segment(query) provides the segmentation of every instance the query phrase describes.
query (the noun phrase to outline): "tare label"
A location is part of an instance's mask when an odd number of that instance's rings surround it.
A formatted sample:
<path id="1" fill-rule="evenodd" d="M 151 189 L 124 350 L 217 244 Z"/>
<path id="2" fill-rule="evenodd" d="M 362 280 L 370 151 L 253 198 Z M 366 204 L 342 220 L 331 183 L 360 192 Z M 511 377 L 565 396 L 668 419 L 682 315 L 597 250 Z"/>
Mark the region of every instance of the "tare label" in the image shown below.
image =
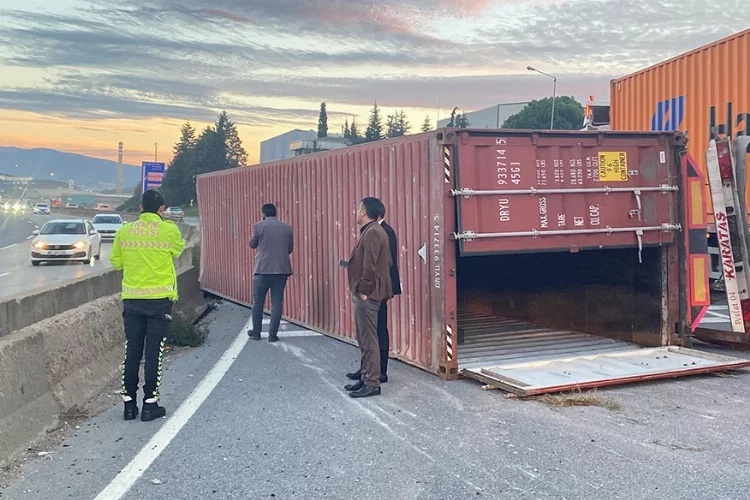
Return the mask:
<path id="1" fill-rule="evenodd" d="M 627 182 L 629 177 L 628 171 L 627 152 L 599 152 L 599 180 L 603 182 Z"/>

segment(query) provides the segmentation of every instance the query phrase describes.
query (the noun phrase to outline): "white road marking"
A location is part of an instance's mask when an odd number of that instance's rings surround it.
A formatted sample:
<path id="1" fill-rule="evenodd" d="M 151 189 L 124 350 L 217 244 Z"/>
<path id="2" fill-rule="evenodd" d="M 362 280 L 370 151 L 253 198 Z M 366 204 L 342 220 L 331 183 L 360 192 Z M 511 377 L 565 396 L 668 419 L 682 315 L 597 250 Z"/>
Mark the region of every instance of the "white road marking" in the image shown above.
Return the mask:
<path id="1" fill-rule="evenodd" d="M 10 273 L 2 273 L 4 274 L 0 274 L 0 278 L 3 277 L 10 275 Z"/>
<path id="2" fill-rule="evenodd" d="M 33 236 L 35 235 L 31 235 L 29 236 L 25 239 L 29 240 L 35 237 Z"/>
<path id="3" fill-rule="evenodd" d="M 13 244 L 0 248 L 0 250 L 4 250 L 9 249 L 13 247 L 17 246 L 17 244 Z"/>
<path id="4" fill-rule="evenodd" d="M 232 343 L 200 383 L 175 412 L 132 460 L 94 500 L 118 500 L 123 497 L 165 449 L 210 395 L 228 371 L 249 340 L 247 333 L 252 327 L 252 319 L 249 320 Z"/>

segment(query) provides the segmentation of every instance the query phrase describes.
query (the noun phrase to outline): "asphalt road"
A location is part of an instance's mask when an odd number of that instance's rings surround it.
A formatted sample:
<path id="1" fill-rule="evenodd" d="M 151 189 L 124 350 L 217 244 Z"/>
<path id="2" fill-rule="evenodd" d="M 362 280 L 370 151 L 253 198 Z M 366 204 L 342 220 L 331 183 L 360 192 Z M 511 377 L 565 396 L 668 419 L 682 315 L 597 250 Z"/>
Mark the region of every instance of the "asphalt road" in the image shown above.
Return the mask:
<path id="1" fill-rule="evenodd" d="M 551 408 L 539 401 L 511 400 L 498 391 L 484 391 L 473 381 L 444 382 L 415 368 L 394 361 L 382 396 L 356 402 L 343 392 L 344 372 L 357 365 L 357 348 L 289 326 L 280 343 L 242 342 L 248 310 L 226 304 L 210 316 L 210 345 L 168 357 L 162 399 L 170 412 L 165 420 L 148 423 L 122 421 L 121 403 L 111 393 L 104 412 L 69 432 L 61 446 L 31 450 L 21 476 L 2 492 L 2 500 L 93 499 L 113 483 L 131 486 L 124 495 L 107 498 L 168 500 L 175 499 L 464 499 L 475 498 L 532 499 L 734 499 L 747 497 L 750 439 L 745 411 L 750 401 L 750 373 L 742 372 L 735 378 L 708 376 L 648 383 L 598 391 L 597 397 L 622 405 L 619 412 L 597 407 Z M 203 403 L 198 397 L 209 382 L 216 384 Z M 182 410 L 197 407 L 193 414 Z"/>
<path id="2" fill-rule="evenodd" d="M 110 267 L 108 257 L 111 243 L 102 243 L 102 258 L 92 266 L 78 263 L 47 263 L 37 267 L 32 267 L 30 260 L 31 242 L 32 237 L 31 232 L 53 218 L 67 218 L 63 216 L 59 217 L 33 216 L 10 217 L 2 220 L 0 232 L 0 297 L 5 297 L 49 286 L 54 286 L 61 282 L 74 279 L 80 279 L 86 276 Z"/>

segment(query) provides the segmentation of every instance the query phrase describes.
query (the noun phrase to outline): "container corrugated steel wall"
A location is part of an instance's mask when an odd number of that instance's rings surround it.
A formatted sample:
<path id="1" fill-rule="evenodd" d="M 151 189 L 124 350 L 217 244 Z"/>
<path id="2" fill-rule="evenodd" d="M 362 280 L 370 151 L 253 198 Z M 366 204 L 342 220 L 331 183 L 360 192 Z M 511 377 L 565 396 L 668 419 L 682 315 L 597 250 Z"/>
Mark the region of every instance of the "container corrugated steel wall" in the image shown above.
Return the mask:
<path id="1" fill-rule="evenodd" d="M 254 223 L 260 219 L 260 206 L 268 202 L 276 203 L 279 218 L 293 225 L 296 248 L 292 255 L 293 274 L 286 289 L 284 313 L 290 320 L 347 341 L 354 341 L 355 328 L 345 269 L 339 267 L 339 261 L 348 259 L 357 238 L 355 211 L 358 200 L 366 196 L 380 197 L 388 210 L 386 218 L 396 231 L 399 242 L 399 265 L 404 292 L 389 304 L 391 351 L 399 358 L 435 373 L 439 370 L 432 343 L 433 301 L 442 302 L 442 290 L 431 287 L 430 267 L 420 255 L 432 240 L 429 186 L 431 182 L 442 190 L 443 168 L 430 169 L 431 154 L 435 151 L 435 134 L 421 134 L 397 140 L 384 141 L 320 154 L 304 156 L 237 170 L 219 172 L 198 177 L 198 194 L 202 230 L 201 281 L 204 289 L 244 304 L 251 304 L 254 254 L 247 246 Z"/>
<path id="2" fill-rule="evenodd" d="M 354 212 L 361 197 L 376 196 L 382 199 L 388 211 L 386 217 L 399 237 L 399 263 L 403 293 L 389 304 L 392 354 L 397 358 L 448 378 L 457 376 L 458 311 L 456 274 L 458 249 L 451 235 L 458 229 L 456 199 L 451 194 L 452 188 L 497 189 L 496 141 L 506 141 L 523 163 L 525 187 L 545 187 L 538 182 L 539 158 L 551 163 L 543 169 L 552 182 L 555 177 L 554 157 L 569 161 L 557 188 L 580 188 L 579 178 L 599 175 L 597 165 L 586 166 L 586 157 L 605 152 L 627 152 L 634 165 L 627 181 L 613 183 L 633 188 L 680 182 L 677 164 L 679 137 L 672 134 L 619 134 L 441 129 L 433 132 L 199 176 L 197 185 L 201 230 L 201 281 L 203 289 L 243 304 L 251 304 L 254 255 L 247 244 L 263 203 L 276 203 L 279 217 L 294 226 L 295 250 L 291 257 L 294 271 L 286 290 L 284 313 L 289 320 L 352 343 L 355 329 L 345 270 L 338 263 L 348 258 L 358 236 Z M 532 195 L 519 195 L 514 224 L 540 229 L 539 235 L 490 239 L 490 247 L 480 249 L 480 253 L 538 250 L 569 250 L 578 248 L 637 247 L 635 233 L 625 239 L 606 234 L 547 236 L 540 224 L 538 200 L 531 209 L 520 200 Z M 677 198 L 667 193 L 644 196 L 645 220 L 629 215 L 639 205 L 634 194 L 598 194 L 606 224 L 622 223 L 626 215 L 628 226 L 670 221 L 680 213 Z M 591 194 L 570 192 L 555 205 L 571 220 L 581 216 L 583 229 L 597 226 L 590 214 Z M 497 216 L 498 196 L 483 196 L 482 207 L 470 200 L 461 211 L 468 221 Z M 666 244 L 674 240 L 671 235 L 661 234 L 645 243 Z M 665 305 L 665 318 L 675 319 L 678 303 Z M 664 272 L 676 284 L 677 260 Z M 472 180 L 472 186 L 462 186 L 461 179 Z M 570 159 L 576 160 L 573 174 L 570 170 Z M 579 173 L 578 159 L 584 167 Z"/>
<path id="3" fill-rule="evenodd" d="M 705 153 L 712 135 L 725 136 L 750 135 L 750 28 L 708 45 L 611 82 L 610 94 L 611 114 L 611 129 L 622 131 L 684 131 L 689 137 L 688 149 L 705 175 Z"/>

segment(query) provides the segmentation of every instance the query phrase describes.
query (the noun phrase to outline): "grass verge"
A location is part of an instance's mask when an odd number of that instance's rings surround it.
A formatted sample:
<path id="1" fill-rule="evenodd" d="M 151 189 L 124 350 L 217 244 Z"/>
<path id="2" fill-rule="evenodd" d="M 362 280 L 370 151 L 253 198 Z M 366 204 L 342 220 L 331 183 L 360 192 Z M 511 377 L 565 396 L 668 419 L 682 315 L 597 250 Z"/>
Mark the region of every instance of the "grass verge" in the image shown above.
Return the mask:
<path id="1" fill-rule="evenodd" d="M 585 393 L 578 391 L 573 393 L 561 394 L 549 394 L 531 398 L 553 408 L 576 407 L 600 407 L 615 412 L 623 411 L 623 407 L 619 402 L 604 398 L 599 397 L 595 391 Z"/>
<path id="2" fill-rule="evenodd" d="M 170 344 L 177 347 L 200 347 L 205 341 L 209 332 L 202 323 L 194 324 L 177 314 L 172 323 L 170 335 Z"/>

